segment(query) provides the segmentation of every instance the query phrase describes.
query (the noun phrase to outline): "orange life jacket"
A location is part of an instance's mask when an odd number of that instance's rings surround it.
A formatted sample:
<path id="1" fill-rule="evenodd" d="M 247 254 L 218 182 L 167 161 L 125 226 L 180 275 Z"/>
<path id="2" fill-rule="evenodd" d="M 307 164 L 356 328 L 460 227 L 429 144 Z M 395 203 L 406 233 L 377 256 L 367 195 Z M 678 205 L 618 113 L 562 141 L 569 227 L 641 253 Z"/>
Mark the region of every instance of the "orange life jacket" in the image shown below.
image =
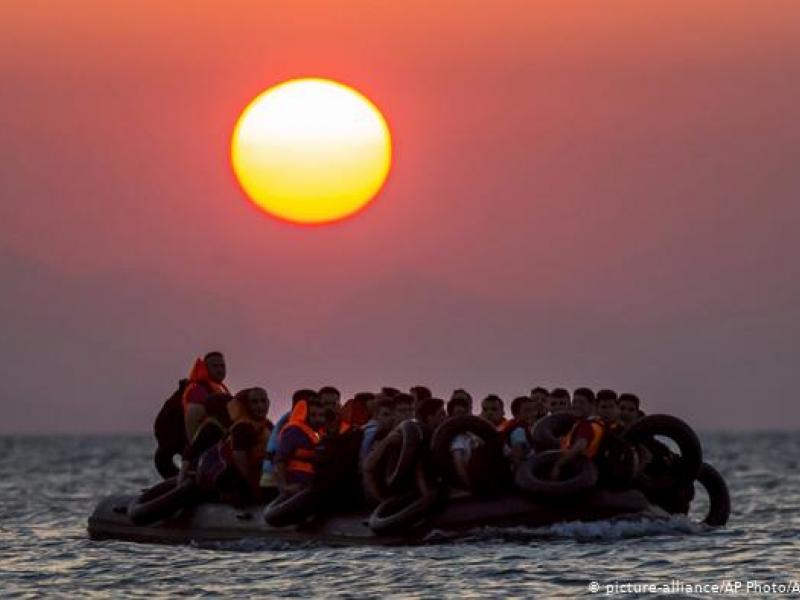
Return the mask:
<path id="1" fill-rule="evenodd" d="M 308 407 L 306 400 L 300 400 L 293 408 L 286 426 L 282 429 L 280 435 L 283 436 L 287 430 L 293 427 L 301 431 L 312 444 L 312 448 L 297 448 L 287 462 L 286 467 L 288 471 L 295 471 L 313 475 L 314 471 L 314 466 L 313 462 L 315 453 L 313 448 L 320 442 L 320 435 L 307 424 Z"/>
<path id="2" fill-rule="evenodd" d="M 564 450 L 569 449 L 575 442 L 575 436 L 579 426 L 584 426 L 588 423 L 592 430 L 592 437 L 587 446 L 582 453 L 590 459 L 594 459 L 599 452 L 601 443 L 605 434 L 607 425 L 603 419 L 599 417 L 587 417 L 577 421 L 570 430 L 568 434 L 561 439 L 561 448 Z"/>
<path id="3" fill-rule="evenodd" d="M 505 432 L 509 425 L 510 421 L 506 418 L 502 418 L 502 420 L 495 427 L 498 432 L 503 433 Z"/>
<path id="4" fill-rule="evenodd" d="M 230 395 L 229 389 L 222 383 L 211 380 L 205 362 L 202 358 L 197 358 L 189 374 L 189 383 L 183 393 L 182 402 L 185 410 L 189 394 L 197 385 L 201 385 L 205 390 L 211 390 L 211 393 L 222 393 Z"/>

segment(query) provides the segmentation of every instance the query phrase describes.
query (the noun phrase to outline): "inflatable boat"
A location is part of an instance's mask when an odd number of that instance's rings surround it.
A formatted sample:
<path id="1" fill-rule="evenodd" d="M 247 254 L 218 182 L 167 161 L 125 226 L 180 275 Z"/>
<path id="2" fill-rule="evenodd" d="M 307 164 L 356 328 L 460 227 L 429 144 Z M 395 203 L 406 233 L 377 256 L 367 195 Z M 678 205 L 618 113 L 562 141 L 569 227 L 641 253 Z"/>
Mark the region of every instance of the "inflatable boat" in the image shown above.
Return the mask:
<path id="1" fill-rule="evenodd" d="M 482 527 L 539 527 L 563 522 L 592 521 L 619 518 L 661 519 L 670 517 L 667 512 L 649 502 L 641 492 L 631 489 L 622 491 L 598 490 L 579 497 L 538 503 L 516 493 L 487 499 L 468 496 L 451 498 L 445 507 L 415 527 L 409 527 L 401 533 L 378 534 L 370 526 L 370 513 L 339 514 L 305 521 L 301 524 L 276 527 L 268 525 L 263 518 L 265 505 L 255 505 L 242 509 L 219 503 L 205 503 L 183 510 L 176 515 L 148 525 L 134 525 L 125 510 L 137 496 L 119 495 L 107 497 L 98 504 L 88 522 L 88 535 L 95 540 L 118 540 L 148 543 L 177 544 L 213 542 L 249 539 L 264 539 L 282 541 L 317 542 L 330 545 L 378 544 L 385 545 L 411 544 L 425 541 L 434 531 L 455 535 Z"/>

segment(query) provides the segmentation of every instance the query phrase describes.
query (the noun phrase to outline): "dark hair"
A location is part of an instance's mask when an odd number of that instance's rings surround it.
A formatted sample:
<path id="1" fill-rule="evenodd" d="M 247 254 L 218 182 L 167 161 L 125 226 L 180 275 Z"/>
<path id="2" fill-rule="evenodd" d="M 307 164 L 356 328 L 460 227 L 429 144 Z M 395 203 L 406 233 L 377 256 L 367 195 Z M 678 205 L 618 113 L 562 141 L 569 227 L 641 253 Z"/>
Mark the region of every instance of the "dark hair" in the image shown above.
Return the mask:
<path id="1" fill-rule="evenodd" d="M 581 387 L 574 390 L 573 395 L 573 401 L 576 396 L 582 396 L 589 400 L 590 403 L 595 404 L 595 397 L 594 393 L 590 388 L 586 387 Z"/>
<path id="2" fill-rule="evenodd" d="M 504 408 L 504 403 L 502 399 L 498 396 L 494 394 L 487 395 L 482 401 L 481 404 L 482 408 L 486 403 L 496 403 L 500 405 L 501 410 L 505 409 Z"/>
<path id="3" fill-rule="evenodd" d="M 434 398 L 426 398 L 421 400 L 416 408 L 415 417 L 420 421 L 425 421 L 437 412 L 444 406 L 444 402 L 442 399 Z"/>
<path id="4" fill-rule="evenodd" d="M 417 385 L 410 388 L 411 395 L 421 400 L 428 399 L 432 399 L 432 393 L 430 389 L 421 385 Z"/>
<path id="5" fill-rule="evenodd" d="M 633 403 L 637 411 L 640 407 L 640 399 L 635 394 L 629 393 L 622 393 L 618 399 L 618 403 L 622 403 L 624 401 Z"/>
<path id="6" fill-rule="evenodd" d="M 409 394 L 401 392 L 393 398 L 395 407 L 402 404 L 413 405 L 414 401 L 414 397 Z"/>
<path id="7" fill-rule="evenodd" d="M 528 396 L 521 396 L 513 399 L 511 403 L 511 412 L 513 417 L 517 417 L 519 414 L 523 405 L 528 402 L 533 402 L 532 398 Z"/>
<path id="8" fill-rule="evenodd" d="M 394 398 L 388 396 L 384 396 L 379 399 L 376 405 L 376 412 L 382 409 L 387 409 L 391 411 L 394 411 L 396 403 Z"/>
<path id="9" fill-rule="evenodd" d="M 558 398 L 564 398 L 569 399 L 570 397 L 569 393 L 566 389 L 562 388 L 554 388 L 550 394 L 552 396 Z"/>
<path id="10" fill-rule="evenodd" d="M 612 400 L 616 402 L 618 400 L 617 393 L 610 389 L 602 389 L 597 392 L 596 399 L 598 403 L 605 400 Z"/>
<path id="11" fill-rule="evenodd" d="M 332 386 L 325 386 L 319 389 L 318 394 L 321 396 L 326 394 L 331 395 L 329 394 L 334 394 L 339 397 L 341 396 L 340 392 L 336 387 Z"/>
<path id="12" fill-rule="evenodd" d="M 371 392 L 357 392 L 354 397 L 354 402 L 359 403 L 363 403 L 365 404 L 375 398 L 375 394 Z"/>
<path id="13" fill-rule="evenodd" d="M 203 359 L 204 362 L 208 360 L 209 358 L 217 356 L 224 359 L 224 356 L 222 352 L 218 351 L 211 351 L 207 353 L 206 353 Z"/>
<path id="14" fill-rule="evenodd" d="M 550 394 L 546 388 L 540 387 L 534 387 L 531 391 L 531 396 L 532 396 L 537 393 L 541 393 L 546 395 Z"/>
<path id="15" fill-rule="evenodd" d="M 391 397 L 395 397 L 401 394 L 400 390 L 394 387 L 384 386 L 381 390 L 381 394 L 385 396 Z"/>
<path id="16" fill-rule="evenodd" d="M 464 397 L 470 401 L 472 400 L 472 396 L 465 389 L 461 388 L 454 389 L 451 395 L 451 400 L 454 396 L 459 395 Z"/>
<path id="17" fill-rule="evenodd" d="M 293 393 L 292 398 L 292 406 L 294 407 L 300 400 L 305 400 L 310 402 L 319 398 L 317 392 L 311 389 L 299 389 Z"/>
<path id="18" fill-rule="evenodd" d="M 455 411 L 456 407 L 461 407 L 468 411 L 469 409 L 469 402 L 466 398 L 460 397 L 452 397 L 447 403 L 447 413 L 450 417 Z"/>

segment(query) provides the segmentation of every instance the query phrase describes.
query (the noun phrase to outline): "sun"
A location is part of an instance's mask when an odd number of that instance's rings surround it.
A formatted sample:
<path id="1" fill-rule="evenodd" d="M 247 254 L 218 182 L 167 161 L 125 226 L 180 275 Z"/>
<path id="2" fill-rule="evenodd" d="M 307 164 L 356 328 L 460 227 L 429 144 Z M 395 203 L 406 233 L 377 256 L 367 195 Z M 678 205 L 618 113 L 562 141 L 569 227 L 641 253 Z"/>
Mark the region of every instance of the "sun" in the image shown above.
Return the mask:
<path id="1" fill-rule="evenodd" d="M 390 130 L 382 114 L 372 102 L 354 89 L 332 80 L 316 78 L 288 80 L 265 91 L 252 100 L 238 118 L 231 140 L 231 159 L 234 172 L 242 188 L 250 200 L 269 214 L 294 223 L 319 224 L 341 220 L 361 210 L 376 196 L 387 178 L 391 165 L 392 147 Z"/>

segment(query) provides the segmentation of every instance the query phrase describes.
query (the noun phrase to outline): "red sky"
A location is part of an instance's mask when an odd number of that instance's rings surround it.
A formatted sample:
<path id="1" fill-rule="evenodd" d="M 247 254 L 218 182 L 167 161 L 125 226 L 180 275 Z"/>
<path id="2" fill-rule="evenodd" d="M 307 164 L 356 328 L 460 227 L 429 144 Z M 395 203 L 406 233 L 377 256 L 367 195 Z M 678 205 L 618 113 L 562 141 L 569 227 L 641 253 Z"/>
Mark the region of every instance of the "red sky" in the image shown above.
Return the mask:
<path id="1" fill-rule="evenodd" d="M 675 412 L 701 428 L 797 428 L 800 414 L 795 395 L 800 333 L 800 169 L 800 2 L 759 0 L 584 3 L 544 2 L 203 2 L 6 0 L 0 8 L 0 296 L 2 431 L 146 431 L 158 407 L 197 354 L 215 347 L 228 353 L 232 386 L 263 384 L 280 407 L 294 388 L 334 383 L 345 391 L 426 383 L 442 396 L 457 386 L 510 398 L 535 386 L 606 386 L 639 393 L 648 412 Z M 373 206 L 353 220 L 325 228 L 296 227 L 262 216 L 241 197 L 226 159 L 235 117 L 254 95 L 275 83 L 298 76 L 331 77 L 358 88 L 381 108 L 393 129 L 395 158 L 389 182 Z"/>

